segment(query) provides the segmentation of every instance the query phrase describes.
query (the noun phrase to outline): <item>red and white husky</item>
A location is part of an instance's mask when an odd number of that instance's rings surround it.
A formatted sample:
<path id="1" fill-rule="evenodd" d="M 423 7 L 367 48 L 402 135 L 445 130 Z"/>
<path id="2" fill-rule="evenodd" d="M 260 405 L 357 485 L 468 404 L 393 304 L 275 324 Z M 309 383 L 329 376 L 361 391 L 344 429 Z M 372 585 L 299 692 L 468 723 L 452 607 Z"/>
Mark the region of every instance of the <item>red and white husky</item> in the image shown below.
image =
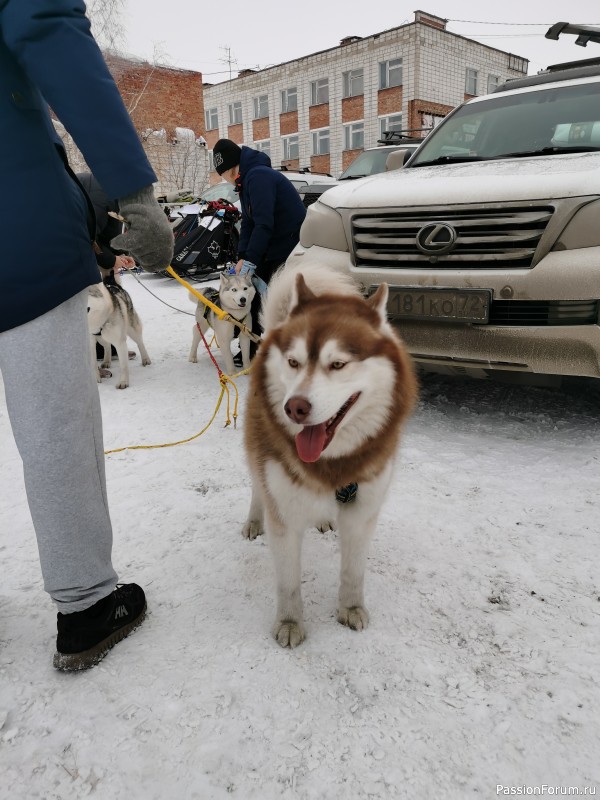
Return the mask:
<path id="1" fill-rule="evenodd" d="M 245 421 L 245 444 L 252 480 L 252 502 L 242 534 L 251 540 L 265 531 L 276 564 L 277 608 L 273 634 L 282 647 L 295 647 L 305 639 L 301 593 L 301 539 L 306 528 L 338 529 L 341 546 L 341 577 L 337 614 L 338 621 L 358 631 L 367 627 L 369 616 L 365 607 L 363 591 L 367 551 L 390 480 L 401 429 L 416 400 L 417 384 L 411 360 L 386 318 L 388 291 L 384 283 L 369 299 L 364 299 L 352 278 L 325 267 L 283 268 L 271 280 L 263 315 L 265 335 L 253 363 Z"/>

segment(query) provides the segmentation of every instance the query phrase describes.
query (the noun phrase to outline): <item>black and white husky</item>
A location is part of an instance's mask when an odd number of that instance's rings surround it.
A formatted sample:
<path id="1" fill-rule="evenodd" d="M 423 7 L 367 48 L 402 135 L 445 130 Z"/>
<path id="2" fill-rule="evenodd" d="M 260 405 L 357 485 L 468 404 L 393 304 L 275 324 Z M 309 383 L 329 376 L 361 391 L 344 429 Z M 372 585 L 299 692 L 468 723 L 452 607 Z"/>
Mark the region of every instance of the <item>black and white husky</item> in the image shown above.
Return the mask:
<path id="1" fill-rule="evenodd" d="M 211 296 L 207 291 L 203 293 L 231 317 L 243 323 L 246 328 L 252 329 L 252 321 L 250 307 L 256 292 L 249 275 L 230 275 L 221 272 L 219 290 Z M 193 329 L 193 340 L 188 360 L 193 363 L 197 362 L 197 352 L 201 337 L 197 324 L 205 335 L 210 328 L 214 331 L 223 360 L 226 374 L 230 375 L 236 372 L 231 351 L 231 343 L 234 337 L 234 323 L 220 319 L 216 313 L 190 293 L 190 299 L 197 304 L 196 315 L 196 324 Z M 250 364 L 250 338 L 240 331 L 239 339 L 243 368 L 248 368 Z"/>
<path id="2" fill-rule="evenodd" d="M 97 381 L 100 382 L 101 378 L 96 358 L 96 341 L 104 347 L 104 358 L 101 365 L 105 369 L 110 367 L 112 359 L 111 344 L 116 348 L 121 375 L 115 388 L 122 389 L 129 387 L 129 373 L 127 339 L 129 335 L 138 346 L 143 366 L 149 365 L 151 362 L 142 337 L 142 323 L 134 308 L 130 295 L 122 286 L 114 281 L 97 283 L 88 289 L 88 324 L 91 336 L 92 357 Z"/>

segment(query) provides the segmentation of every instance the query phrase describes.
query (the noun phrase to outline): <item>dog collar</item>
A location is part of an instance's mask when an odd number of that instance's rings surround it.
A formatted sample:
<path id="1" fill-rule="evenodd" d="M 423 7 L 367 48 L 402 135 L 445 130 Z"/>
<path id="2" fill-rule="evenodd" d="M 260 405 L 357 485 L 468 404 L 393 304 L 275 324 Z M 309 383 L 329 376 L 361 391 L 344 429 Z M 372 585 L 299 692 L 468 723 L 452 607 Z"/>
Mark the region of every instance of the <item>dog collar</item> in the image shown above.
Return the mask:
<path id="1" fill-rule="evenodd" d="M 358 483 L 351 483 L 346 486 L 337 489 L 335 494 L 337 502 L 343 503 L 347 503 L 354 502 L 356 499 L 358 487 Z"/>

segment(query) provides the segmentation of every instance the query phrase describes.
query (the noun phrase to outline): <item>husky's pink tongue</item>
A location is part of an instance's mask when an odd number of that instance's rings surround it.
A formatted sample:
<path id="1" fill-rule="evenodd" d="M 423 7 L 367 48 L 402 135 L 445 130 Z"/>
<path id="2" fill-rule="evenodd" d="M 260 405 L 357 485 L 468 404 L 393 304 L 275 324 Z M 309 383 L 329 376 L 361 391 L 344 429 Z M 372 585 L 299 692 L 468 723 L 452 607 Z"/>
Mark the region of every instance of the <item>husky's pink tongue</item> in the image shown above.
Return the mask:
<path id="1" fill-rule="evenodd" d="M 295 439 L 298 456 L 302 461 L 310 463 L 318 460 L 324 448 L 326 440 L 326 424 L 322 423 L 318 425 L 305 426 Z"/>

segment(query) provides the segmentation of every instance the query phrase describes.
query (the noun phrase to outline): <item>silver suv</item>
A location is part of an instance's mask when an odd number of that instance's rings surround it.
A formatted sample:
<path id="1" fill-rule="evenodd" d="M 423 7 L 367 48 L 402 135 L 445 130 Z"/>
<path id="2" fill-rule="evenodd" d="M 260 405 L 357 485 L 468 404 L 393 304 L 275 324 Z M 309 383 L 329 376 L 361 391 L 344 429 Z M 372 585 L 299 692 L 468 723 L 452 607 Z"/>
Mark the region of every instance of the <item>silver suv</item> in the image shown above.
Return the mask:
<path id="1" fill-rule="evenodd" d="M 328 264 L 353 274 L 369 293 L 384 280 L 390 287 L 389 314 L 418 363 L 429 370 L 487 375 L 499 372 L 600 377 L 600 60 L 548 68 L 547 72 L 507 83 L 492 94 L 471 100 L 458 107 L 433 131 L 403 169 L 365 179 L 352 186 L 335 186 L 309 207 L 298 246 L 288 261 L 299 268 L 308 261 Z"/>

